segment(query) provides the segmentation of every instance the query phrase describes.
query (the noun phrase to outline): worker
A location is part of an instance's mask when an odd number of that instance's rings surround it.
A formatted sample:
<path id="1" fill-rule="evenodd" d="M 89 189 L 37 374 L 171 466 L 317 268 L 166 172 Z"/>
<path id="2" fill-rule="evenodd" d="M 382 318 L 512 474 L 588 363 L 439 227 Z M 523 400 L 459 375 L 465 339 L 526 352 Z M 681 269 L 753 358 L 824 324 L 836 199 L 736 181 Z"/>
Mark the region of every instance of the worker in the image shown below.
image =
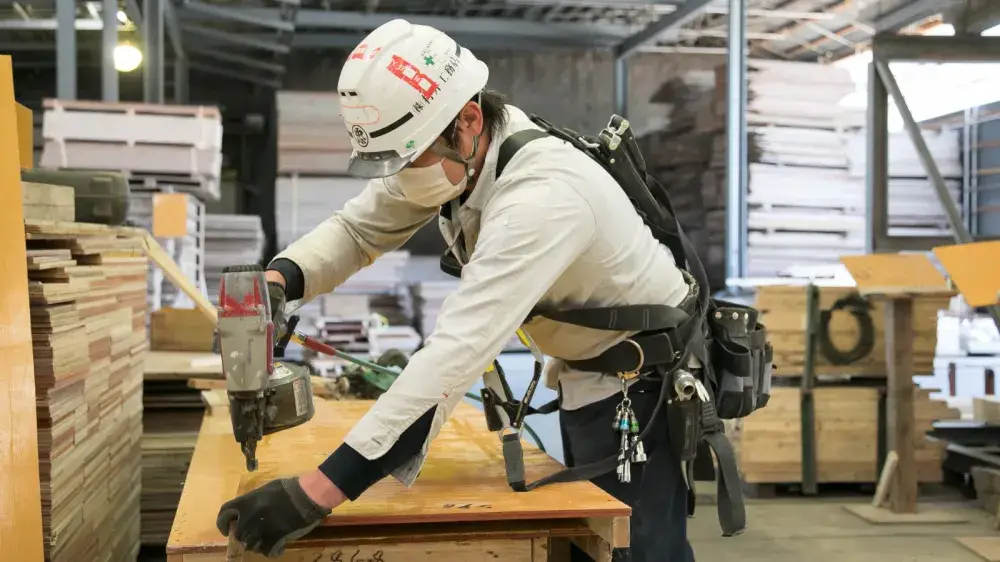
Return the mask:
<path id="1" fill-rule="evenodd" d="M 286 301 L 311 299 L 329 292 L 384 253 L 397 249 L 424 225 L 438 218 L 450 250 L 463 269 L 457 290 L 444 301 L 432 334 L 393 383 L 317 470 L 274 481 L 224 504 L 217 525 L 224 535 L 236 521 L 236 537 L 252 551 L 276 556 L 287 542 L 303 536 L 343 502 L 356 500 L 371 486 L 390 474 L 409 487 L 421 470 L 430 443 L 459 402 L 522 325 L 546 356 L 546 384 L 559 390 L 561 429 L 567 466 L 588 464 L 619 453 L 622 437 L 611 428 L 623 403 L 629 404 L 639 426 L 646 427 L 660 396 L 661 382 L 640 377 L 625 381 L 613 372 L 597 372 L 573 367 L 623 343 L 634 331 L 592 329 L 536 317 L 525 323 L 532 311 L 581 306 L 665 305 L 695 313 L 698 283 L 678 266 L 669 248 L 656 240 L 614 178 L 589 156 L 557 137 L 540 138 L 521 147 L 498 175 L 501 143 L 519 131 L 538 128 L 520 108 L 506 104 L 504 96 L 487 88 L 488 66 L 440 30 L 396 19 L 375 29 L 348 55 L 337 84 L 342 114 L 354 148 L 347 173 L 370 180 L 364 191 L 333 216 L 278 254 L 266 269 L 274 322 L 282 332 Z M 687 538 L 688 492 L 684 471 L 663 420 L 643 442 L 645 461 L 631 465 L 631 478 L 624 483 L 614 469 L 591 481 L 632 508 L 630 555 L 633 562 L 689 562 L 695 559 Z"/>

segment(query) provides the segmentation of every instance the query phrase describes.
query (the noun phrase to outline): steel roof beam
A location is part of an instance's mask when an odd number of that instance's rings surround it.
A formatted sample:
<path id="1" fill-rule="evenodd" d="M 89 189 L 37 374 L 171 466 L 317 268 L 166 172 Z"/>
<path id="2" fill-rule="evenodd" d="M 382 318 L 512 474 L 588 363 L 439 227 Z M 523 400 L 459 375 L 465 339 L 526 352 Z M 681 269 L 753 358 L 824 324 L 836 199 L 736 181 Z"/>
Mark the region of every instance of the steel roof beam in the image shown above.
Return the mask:
<path id="1" fill-rule="evenodd" d="M 624 58 L 636 52 L 638 48 L 646 44 L 651 43 L 663 38 L 663 35 L 688 23 L 703 12 L 703 9 L 713 0 L 687 0 L 670 13 L 661 17 L 638 32 L 624 39 L 614 50 L 615 58 Z"/>
<path id="2" fill-rule="evenodd" d="M 414 24 L 431 26 L 450 35 L 478 35 L 511 38 L 537 38 L 579 40 L 581 36 L 585 36 L 617 42 L 631 35 L 635 30 L 634 26 L 594 23 L 543 23 L 510 18 L 483 17 L 465 18 L 438 16 L 299 9 L 295 28 L 300 31 L 309 29 L 322 30 L 332 30 L 336 29 L 366 33 L 393 19 L 405 19 Z M 232 7 L 225 10 L 262 18 L 280 19 L 279 9 L 264 8 Z M 180 10 L 184 19 L 199 19 L 199 14 L 186 10 Z"/>
<path id="3" fill-rule="evenodd" d="M 255 26 L 274 29 L 279 31 L 292 32 L 295 28 L 295 23 L 283 20 L 279 10 L 271 10 L 273 15 L 257 14 L 249 11 L 220 5 L 203 3 L 197 0 L 189 0 L 181 4 L 182 10 L 186 12 L 191 12 L 217 19 L 239 22 Z"/>
<path id="4" fill-rule="evenodd" d="M 238 72 L 227 68 L 199 62 L 191 61 L 189 64 L 190 69 L 224 77 L 235 80 L 242 81 L 275 89 L 280 89 L 282 83 L 276 79 L 254 76 Z"/>
<path id="5" fill-rule="evenodd" d="M 207 57 L 218 61 L 240 65 L 268 72 L 279 74 L 284 73 L 285 67 L 281 64 L 265 60 L 262 60 L 244 55 L 228 52 L 198 45 L 189 49 L 190 54 L 194 56 Z"/>
<path id="6" fill-rule="evenodd" d="M 291 48 L 287 45 L 276 42 L 272 35 L 258 36 L 251 34 L 240 34 L 188 24 L 184 24 L 182 28 L 186 33 L 204 38 L 209 40 L 218 39 L 223 42 L 248 48 L 265 50 L 280 54 L 286 54 L 290 52 Z"/>

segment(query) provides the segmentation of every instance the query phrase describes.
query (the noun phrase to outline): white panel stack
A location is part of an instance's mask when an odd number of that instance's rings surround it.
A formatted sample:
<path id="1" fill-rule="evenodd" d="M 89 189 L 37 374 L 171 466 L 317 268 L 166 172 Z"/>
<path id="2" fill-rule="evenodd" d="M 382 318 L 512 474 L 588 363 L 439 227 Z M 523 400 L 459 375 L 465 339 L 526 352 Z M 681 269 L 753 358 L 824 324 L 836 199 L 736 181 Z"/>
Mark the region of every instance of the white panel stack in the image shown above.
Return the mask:
<path id="1" fill-rule="evenodd" d="M 206 218 L 204 204 L 190 194 L 181 194 L 186 199 L 186 233 L 184 237 L 170 238 L 157 238 L 158 242 L 177 263 L 187 278 L 202 292 L 206 293 L 205 256 L 205 238 Z M 189 308 L 194 306 L 193 302 L 169 280 L 165 276 L 160 268 L 152 268 L 147 278 L 148 310 L 152 311 L 164 307 Z M 127 218 L 132 224 L 153 232 L 153 200 L 156 194 L 152 192 L 134 192 L 130 197 Z"/>
<path id="2" fill-rule="evenodd" d="M 278 91 L 277 96 L 278 128 L 278 174 L 346 175 L 347 165 L 352 149 L 349 136 L 344 121 L 340 116 L 341 110 L 337 93 Z"/>
<path id="3" fill-rule="evenodd" d="M 367 184 L 365 180 L 348 177 L 315 177 L 293 176 L 277 178 L 275 193 L 275 206 L 277 241 L 279 248 L 285 248 L 291 243 L 312 230 L 339 210 L 351 199 L 361 193 Z"/>
<path id="4" fill-rule="evenodd" d="M 905 130 L 889 134 L 889 208 L 890 236 L 950 236 L 950 231 L 946 215 L 933 185 L 929 179 L 911 140 Z M 956 205 L 961 209 L 961 184 L 963 172 L 960 150 L 961 142 L 958 130 L 923 130 L 922 135 Z M 867 161 L 867 140 L 863 131 L 849 134 L 848 149 L 851 175 L 864 181 Z"/>
<path id="5" fill-rule="evenodd" d="M 863 124 L 863 113 L 841 107 L 839 102 L 855 89 L 848 70 L 827 65 L 772 61 L 750 61 L 748 73 L 748 153 L 749 167 L 748 190 L 748 275 L 753 276 L 774 276 L 794 265 L 814 265 L 836 263 L 841 254 L 864 251 L 865 229 L 864 181 L 850 176 L 843 130 Z M 712 170 L 706 174 L 705 181 L 714 185 L 714 191 L 725 197 L 725 174 L 726 142 L 724 128 L 716 140 Z M 720 72 L 716 94 L 717 105 L 724 104 L 725 74 Z M 723 106 L 716 113 L 725 115 Z"/>
<path id="6" fill-rule="evenodd" d="M 41 167 L 56 169 L 106 170 L 125 173 L 135 188 L 155 189 L 169 186 L 192 194 L 204 200 L 217 201 L 220 197 L 222 126 L 220 113 L 216 107 L 50 100 L 44 102 L 45 111 L 43 126 L 44 147 L 40 163 Z"/>
<path id="7" fill-rule="evenodd" d="M 264 234 L 260 217 L 253 215 L 239 215 L 207 214 L 205 240 L 206 255 L 205 266 L 209 299 L 216 304 L 218 299 L 218 290 L 223 268 L 229 266 L 255 264 L 260 262 L 265 242 Z"/>

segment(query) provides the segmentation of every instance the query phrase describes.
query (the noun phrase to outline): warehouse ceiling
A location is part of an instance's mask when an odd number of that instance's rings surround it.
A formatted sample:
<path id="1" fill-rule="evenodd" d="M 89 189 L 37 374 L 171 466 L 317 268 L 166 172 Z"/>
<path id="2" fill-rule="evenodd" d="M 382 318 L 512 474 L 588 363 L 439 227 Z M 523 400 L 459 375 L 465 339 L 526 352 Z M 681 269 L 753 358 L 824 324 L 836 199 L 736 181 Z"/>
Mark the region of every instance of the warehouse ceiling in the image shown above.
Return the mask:
<path id="1" fill-rule="evenodd" d="M 221 74 L 244 69 L 263 83 L 278 82 L 283 70 L 283 58 L 293 51 L 350 50 L 371 30 L 396 16 L 442 29 L 470 49 L 485 51 L 538 51 L 560 49 L 603 49 L 619 54 L 646 51 L 686 53 L 718 53 L 725 49 L 728 17 L 726 0 L 695 0 L 664 2 L 630 0 L 234 0 L 163 0 L 168 56 L 185 55 L 194 67 L 218 68 Z M 747 33 L 752 56 L 805 61 L 829 60 L 848 56 L 865 47 L 877 31 L 897 31 L 962 5 L 968 0 L 749 0 Z M 0 52 L 40 52 L 54 49 L 55 2 L 0 2 Z M 81 63 L 99 54 L 102 1 L 77 3 L 77 37 Z M 143 0 L 123 0 L 120 36 L 138 38 Z"/>

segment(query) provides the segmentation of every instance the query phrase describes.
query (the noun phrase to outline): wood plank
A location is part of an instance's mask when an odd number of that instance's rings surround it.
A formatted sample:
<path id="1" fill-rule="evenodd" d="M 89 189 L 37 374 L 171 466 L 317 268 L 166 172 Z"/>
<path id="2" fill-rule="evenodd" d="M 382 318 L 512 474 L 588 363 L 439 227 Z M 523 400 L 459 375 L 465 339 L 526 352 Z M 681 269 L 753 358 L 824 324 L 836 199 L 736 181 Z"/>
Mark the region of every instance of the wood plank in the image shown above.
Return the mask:
<path id="1" fill-rule="evenodd" d="M 939 247 L 933 249 L 935 256 L 940 260 L 942 265 L 969 305 L 973 307 L 989 306 L 1000 303 L 1000 240 Z"/>
<path id="2" fill-rule="evenodd" d="M 961 545 L 982 558 L 986 562 L 1000 562 L 1000 537 L 956 537 L 955 540 Z"/>
<path id="3" fill-rule="evenodd" d="M 41 505 L 38 459 L 37 425 L 34 406 L 35 393 L 24 235 L 22 223 L 19 150 L 17 135 L 0 134 L 0 208 L 4 208 L 4 220 L 0 221 L 0 270 L 3 276 L 0 286 L 0 322 L 4 327 L 0 332 L 0 351 L 3 355 L 5 376 L 0 377 L 0 505 L 5 506 L 5 513 L 0 522 L 0 560 L 39 562 L 43 560 Z M 19 130 L 15 108 L 11 56 L 0 55 L 0 131 Z"/>
<path id="4" fill-rule="evenodd" d="M 34 166 L 34 156 L 33 152 L 34 140 L 34 128 L 32 111 L 25 106 L 15 103 L 16 123 L 17 129 L 19 164 L 22 169 L 32 169 Z"/>
<path id="5" fill-rule="evenodd" d="M 898 454 L 898 462 L 891 481 L 889 498 L 891 509 L 894 513 L 916 513 L 918 485 L 915 448 L 913 363 L 912 365 L 913 335 L 912 315 L 913 301 L 909 298 L 894 298 L 887 303 L 886 360 L 888 369 L 887 384 L 887 434 L 888 448 Z"/>
<path id="6" fill-rule="evenodd" d="M 872 254 L 840 257 L 858 286 L 858 290 L 863 294 L 896 295 L 931 294 L 954 294 L 955 292 L 948 284 L 945 278 L 924 254 Z"/>
<path id="7" fill-rule="evenodd" d="M 324 526 L 348 526 L 374 529 L 409 524 L 473 523 L 502 522 L 627 517 L 631 509 L 588 482 L 556 484 L 525 493 L 512 492 L 506 482 L 499 439 L 486 429 L 482 412 L 462 402 L 432 444 L 420 476 L 409 491 L 391 477 L 376 484 L 355 502 L 342 505 L 324 522 Z M 273 479 L 310 471 L 341 443 L 345 435 L 372 405 L 372 401 L 318 401 L 314 419 L 307 424 L 266 437 L 258 446 L 259 470 L 247 474 L 244 459 L 232 435 L 231 422 L 226 412 L 205 417 L 167 548 L 169 554 L 225 550 L 226 540 L 215 528 L 215 515 L 223 502 Z M 526 474 L 531 481 L 560 469 L 561 465 L 525 441 Z"/>

